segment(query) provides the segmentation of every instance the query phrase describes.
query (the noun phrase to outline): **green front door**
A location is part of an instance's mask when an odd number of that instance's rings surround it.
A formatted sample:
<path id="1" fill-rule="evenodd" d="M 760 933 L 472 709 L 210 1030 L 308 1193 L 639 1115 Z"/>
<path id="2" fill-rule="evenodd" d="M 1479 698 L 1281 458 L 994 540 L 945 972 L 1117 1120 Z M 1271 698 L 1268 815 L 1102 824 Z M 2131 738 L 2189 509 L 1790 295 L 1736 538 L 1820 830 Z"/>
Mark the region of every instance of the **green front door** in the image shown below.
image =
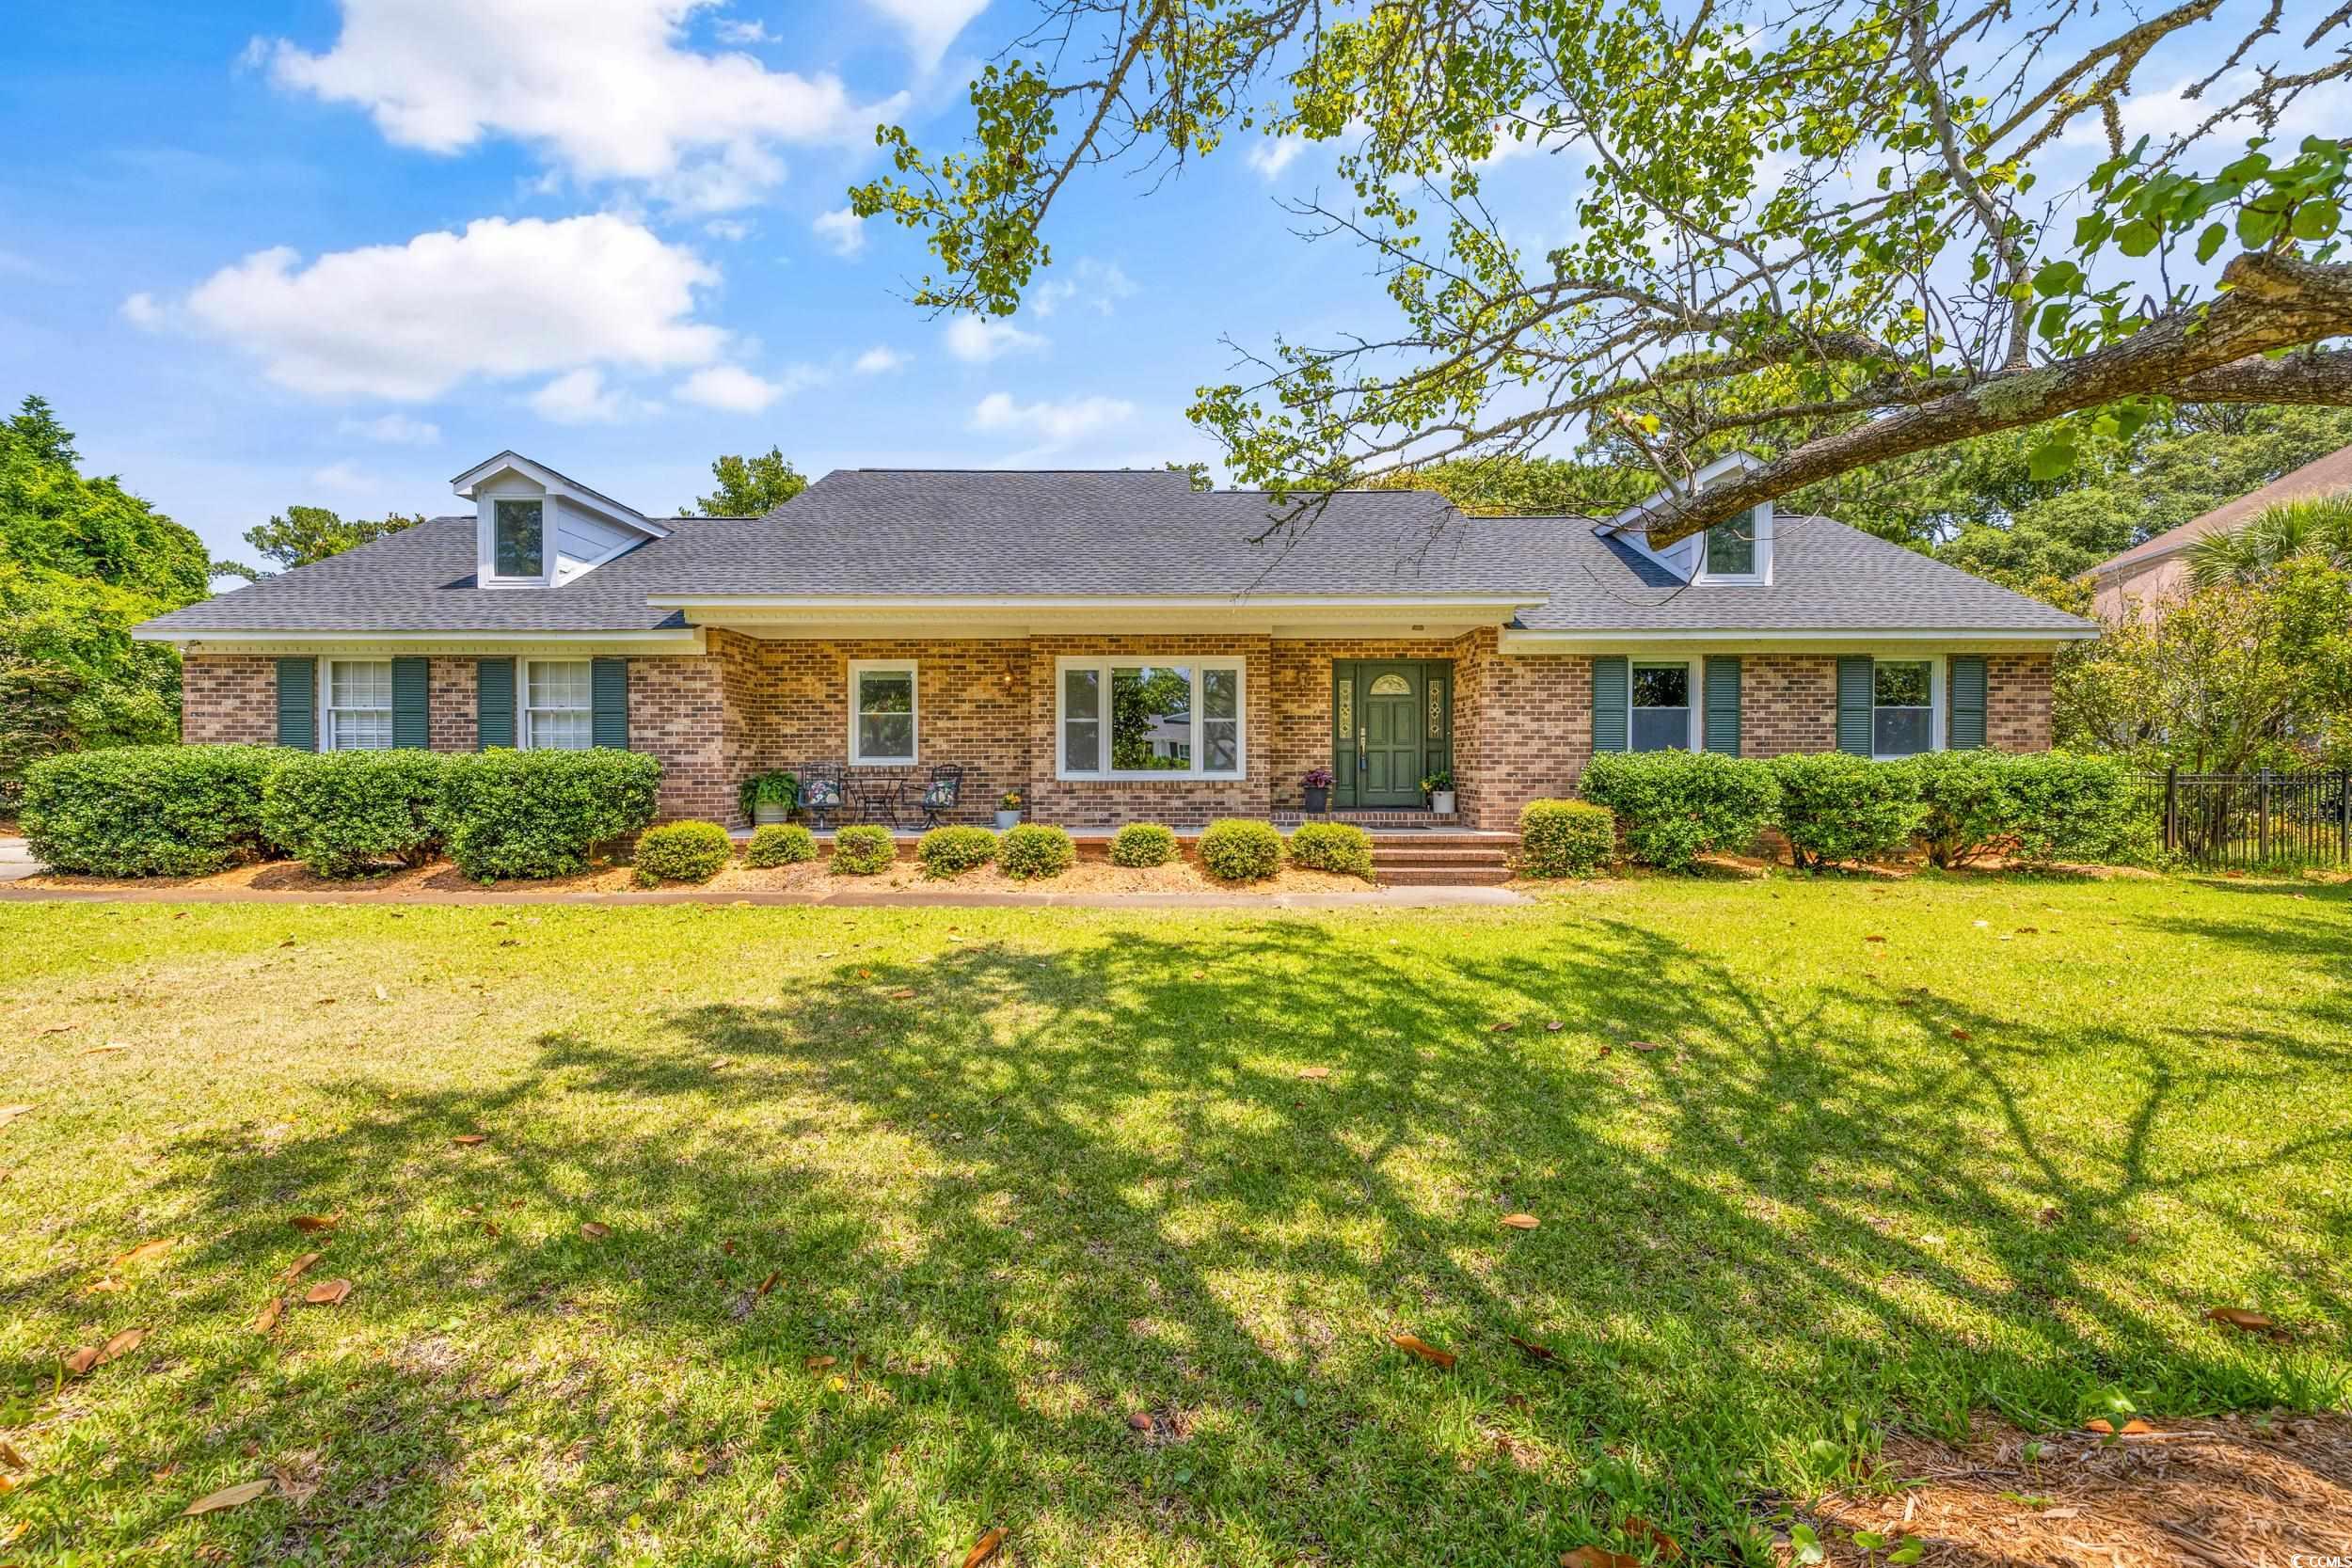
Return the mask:
<path id="1" fill-rule="evenodd" d="M 1359 717 L 1362 736 L 1358 795 L 1359 804 L 1365 807 L 1409 807 L 1419 805 L 1423 746 L 1422 671 L 1417 664 L 1366 664 L 1361 670 Z"/>

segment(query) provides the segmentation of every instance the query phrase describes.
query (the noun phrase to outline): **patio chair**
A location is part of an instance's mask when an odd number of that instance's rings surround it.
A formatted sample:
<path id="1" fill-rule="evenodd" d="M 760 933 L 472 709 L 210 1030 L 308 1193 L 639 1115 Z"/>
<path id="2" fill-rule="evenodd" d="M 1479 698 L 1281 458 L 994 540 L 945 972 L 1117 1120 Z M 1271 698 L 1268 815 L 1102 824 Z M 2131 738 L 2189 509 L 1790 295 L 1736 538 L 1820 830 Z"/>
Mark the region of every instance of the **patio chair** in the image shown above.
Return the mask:
<path id="1" fill-rule="evenodd" d="M 800 806 L 808 816 L 811 828 L 821 831 L 829 827 L 833 816 L 841 811 L 845 803 L 841 764 L 829 762 L 806 763 L 797 769 Z"/>
<path id="2" fill-rule="evenodd" d="M 926 829 L 943 826 L 945 816 L 958 807 L 964 768 L 961 765 L 941 765 L 932 769 L 930 779 L 918 801 Z"/>

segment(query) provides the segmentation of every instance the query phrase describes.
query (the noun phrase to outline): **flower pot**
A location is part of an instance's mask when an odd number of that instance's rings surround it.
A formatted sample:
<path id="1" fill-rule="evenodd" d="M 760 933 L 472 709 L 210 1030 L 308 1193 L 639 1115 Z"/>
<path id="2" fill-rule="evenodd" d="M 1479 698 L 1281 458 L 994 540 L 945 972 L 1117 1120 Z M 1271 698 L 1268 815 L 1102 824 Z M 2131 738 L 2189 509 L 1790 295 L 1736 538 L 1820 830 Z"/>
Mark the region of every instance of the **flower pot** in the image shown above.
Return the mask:
<path id="1" fill-rule="evenodd" d="M 787 823 L 789 819 L 792 808 L 788 802 L 775 801 L 758 801 L 754 806 L 754 825 L 760 826 Z"/>
<path id="2" fill-rule="evenodd" d="M 1433 791 L 1430 797 L 1432 810 L 1436 815 L 1446 816 L 1454 815 L 1455 809 L 1456 792 L 1452 789 Z"/>
<path id="3" fill-rule="evenodd" d="M 993 824 L 996 831 L 1008 831 L 1021 824 L 1022 812 L 1018 810 L 996 810 L 993 815 Z"/>
<path id="4" fill-rule="evenodd" d="M 1329 786 L 1304 786 L 1305 811 L 1311 815 L 1326 814 L 1329 810 Z"/>

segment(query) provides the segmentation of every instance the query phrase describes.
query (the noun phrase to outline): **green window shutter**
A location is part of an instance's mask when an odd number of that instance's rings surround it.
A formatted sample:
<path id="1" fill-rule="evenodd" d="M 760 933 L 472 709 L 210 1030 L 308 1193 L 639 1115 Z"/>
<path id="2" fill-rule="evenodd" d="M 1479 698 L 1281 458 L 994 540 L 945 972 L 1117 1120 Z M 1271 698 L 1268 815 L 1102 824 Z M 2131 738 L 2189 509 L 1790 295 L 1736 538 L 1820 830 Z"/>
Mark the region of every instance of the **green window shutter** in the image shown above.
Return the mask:
<path id="1" fill-rule="evenodd" d="M 422 657 L 396 657 L 391 661 L 392 710 L 392 745 L 401 749 L 425 749 L 428 744 L 428 660 Z"/>
<path id="2" fill-rule="evenodd" d="M 1736 757 L 1740 754 L 1740 699 L 1741 665 L 1738 656 L 1707 657 L 1704 666 L 1703 743 L 1706 751 Z"/>
<path id="3" fill-rule="evenodd" d="M 1981 656 L 1954 657 L 1948 661 L 1947 683 L 1947 747 L 1956 750 L 1981 748 L 1986 744 L 1987 663 Z"/>
<path id="4" fill-rule="evenodd" d="M 318 750 L 316 701 L 317 689 L 316 659 L 309 657 L 282 657 L 276 660 L 278 745 L 306 751 Z"/>
<path id="5" fill-rule="evenodd" d="M 1622 656 L 1600 656 L 1592 659 L 1592 742 L 1594 752 L 1625 752 L 1628 747 L 1629 705 L 1629 659 Z"/>
<path id="6" fill-rule="evenodd" d="M 516 666 L 513 657 L 477 659 L 477 749 L 510 748 L 516 746 Z"/>
<path id="7" fill-rule="evenodd" d="M 593 720 L 592 737 L 596 747 L 624 750 L 628 749 L 628 659 L 620 657 L 601 657 L 592 660 Z"/>
<path id="8" fill-rule="evenodd" d="M 1836 668 L 1837 681 L 1836 736 L 1838 751 L 1869 757 L 1873 750 L 1874 659 L 1868 656 L 1839 657 Z"/>

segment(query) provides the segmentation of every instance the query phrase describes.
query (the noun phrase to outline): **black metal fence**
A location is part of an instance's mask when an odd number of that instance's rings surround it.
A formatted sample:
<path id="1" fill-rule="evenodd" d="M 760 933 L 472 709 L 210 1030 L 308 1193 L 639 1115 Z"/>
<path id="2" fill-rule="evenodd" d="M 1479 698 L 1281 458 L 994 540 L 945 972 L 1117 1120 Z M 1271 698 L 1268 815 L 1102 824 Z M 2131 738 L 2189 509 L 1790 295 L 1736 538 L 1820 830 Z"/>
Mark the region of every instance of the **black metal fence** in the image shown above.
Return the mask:
<path id="1" fill-rule="evenodd" d="M 2200 866 L 2258 868 L 2352 865 L 2352 771 L 2263 772 L 2230 774 L 2183 772 L 2177 769 L 2142 776 L 2144 798 L 2158 819 L 2164 848 L 2186 862 Z"/>

